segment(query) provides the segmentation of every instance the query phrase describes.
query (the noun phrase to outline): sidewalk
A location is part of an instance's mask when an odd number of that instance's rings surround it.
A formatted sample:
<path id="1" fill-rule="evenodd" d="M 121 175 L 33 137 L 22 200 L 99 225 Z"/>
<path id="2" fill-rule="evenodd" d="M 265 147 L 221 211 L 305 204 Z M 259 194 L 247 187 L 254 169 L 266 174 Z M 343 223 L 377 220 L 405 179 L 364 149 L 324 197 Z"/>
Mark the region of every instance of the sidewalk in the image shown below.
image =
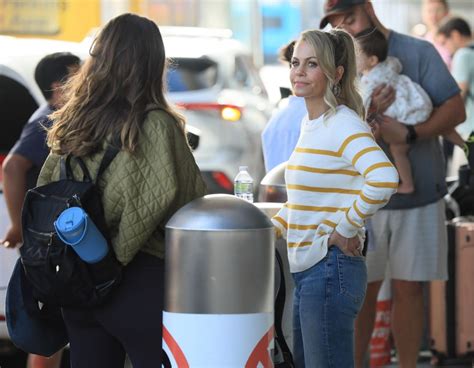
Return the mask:
<path id="1" fill-rule="evenodd" d="M 419 357 L 418 363 L 417 364 L 417 368 L 434 368 L 438 367 L 443 368 L 474 368 L 474 359 L 472 364 L 455 364 L 435 365 L 431 365 L 430 362 L 432 355 L 430 351 L 421 351 Z M 395 357 L 392 357 L 392 364 L 384 366 L 383 368 L 398 368 L 397 362 Z"/>
<path id="2" fill-rule="evenodd" d="M 419 355 L 418 363 L 417 364 L 417 368 L 438 368 L 436 367 L 443 368 L 474 368 L 474 358 L 472 364 L 455 364 L 435 365 L 431 365 L 430 363 L 432 356 L 431 352 L 426 350 L 427 351 L 421 351 Z M 398 368 L 397 361 L 396 357 L 394 356 L 395 352 L 392 349 L 392 363 L 379 368 Z M 364 368 L 369 368 L 368 360 Z"/>

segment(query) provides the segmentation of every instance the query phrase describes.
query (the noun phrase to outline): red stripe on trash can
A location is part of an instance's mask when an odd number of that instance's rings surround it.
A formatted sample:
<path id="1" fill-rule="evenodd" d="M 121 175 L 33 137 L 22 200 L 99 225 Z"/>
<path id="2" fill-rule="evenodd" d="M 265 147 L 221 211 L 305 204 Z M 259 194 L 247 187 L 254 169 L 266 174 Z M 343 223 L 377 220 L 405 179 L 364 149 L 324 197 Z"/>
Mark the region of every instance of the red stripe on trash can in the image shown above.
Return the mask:
<path id="1" fill-rule="evenodd" d="M 269 368 L 273 367 L 273 363 L 270 355 L 268 349 L 269 346 L 274 337 L 274 325 L 268 331 L 261 339 L 257 344 L 250 356 L 244 368 L 253 368 L 257 367 L 259 363 L 262 363 L 263 368 Z"/>
<path id="2" fill-rule="evenodd" d="M 189 364 L 183 352 L 177 343 L 165 326 L 163 326 L 163 339 L 171 352 L 175 361 L 177 364 L 177 368 L 189 368 Z"/>

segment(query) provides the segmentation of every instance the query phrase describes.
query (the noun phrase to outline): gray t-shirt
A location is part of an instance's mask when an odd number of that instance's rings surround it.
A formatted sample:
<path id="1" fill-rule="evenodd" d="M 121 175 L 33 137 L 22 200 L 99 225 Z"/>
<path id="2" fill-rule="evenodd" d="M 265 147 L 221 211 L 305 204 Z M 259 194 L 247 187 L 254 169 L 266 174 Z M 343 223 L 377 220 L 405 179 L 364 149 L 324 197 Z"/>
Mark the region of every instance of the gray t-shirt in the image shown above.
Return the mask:
<path id="1" fill-rule="evenodd" d="M 468 89 L 466 99 L 465 97 L 466 118 L 465 122 L 457 126 L 456 129 L 466 140 L 474 129 L 474 43 L 455 51 L 453 59 L 451 71 L 455 80 L 459 83 L 466 83 Z"/>
<path id="2" fill-rule="evenodd" d="M 44 103 L 36 109 L 27 122 L 30 123 L 41 118 L 43 118 L 47 116 L 53 112 L 54 111 L 51 106 L 47 103 Z"/>
<path id="3" fill-rule="evenodd" d="M 388 40 L 388 54 L 399 59 L 403 67 L 402 74 L 406 75 L 414 82 L 419 84 L 427 93 L 431 99 L 434 107 L 440 106 L 447 100 L 460 92 L 459 88 L 439 54 L 430 42 L 391 31 Z M 395 194 L 384 209 L 403 209 L 419 207 L 435 202 L 440 199 L 447 193 L 444 157 L 437 137 L 420 140 L 411 146 L 409 154 L 415 186 L 415 192 L 411 194 Z M 389 150 L 384 146 L 385 153 L 389 154 Z"/>

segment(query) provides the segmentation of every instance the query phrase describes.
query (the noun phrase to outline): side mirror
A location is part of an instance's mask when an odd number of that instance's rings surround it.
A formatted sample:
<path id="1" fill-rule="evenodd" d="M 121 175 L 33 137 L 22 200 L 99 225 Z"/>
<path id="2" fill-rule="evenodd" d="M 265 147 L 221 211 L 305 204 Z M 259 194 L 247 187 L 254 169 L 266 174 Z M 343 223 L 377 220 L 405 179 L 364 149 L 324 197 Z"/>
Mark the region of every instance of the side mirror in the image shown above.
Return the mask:
<path id="1" fill-rule="evenodd" d="M 186 125 L 186 133 L 188 142 L 192 150 L 196 150 L 198 148 L 199 144 L 201 131 L 198 129 L 190 125 Z"/>

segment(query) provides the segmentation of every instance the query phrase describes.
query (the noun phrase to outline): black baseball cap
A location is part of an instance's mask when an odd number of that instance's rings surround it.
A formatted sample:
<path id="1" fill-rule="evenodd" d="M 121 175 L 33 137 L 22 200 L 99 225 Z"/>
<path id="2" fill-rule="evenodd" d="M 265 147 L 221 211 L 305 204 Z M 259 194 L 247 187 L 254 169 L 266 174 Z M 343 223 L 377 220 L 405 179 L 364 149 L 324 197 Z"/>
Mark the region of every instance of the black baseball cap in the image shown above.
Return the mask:
<path id="1" fill-rule="evenodd" d="M 324 17 L 321 19 L 320 26 L 321 29 L 325 27 L 328 23 L 328 17 L 332 15 L 337 15 L 345 13 L 353 7 L 362 4 L 366 3 L 366 0 L 326 0 L 324 7 Z"/>

